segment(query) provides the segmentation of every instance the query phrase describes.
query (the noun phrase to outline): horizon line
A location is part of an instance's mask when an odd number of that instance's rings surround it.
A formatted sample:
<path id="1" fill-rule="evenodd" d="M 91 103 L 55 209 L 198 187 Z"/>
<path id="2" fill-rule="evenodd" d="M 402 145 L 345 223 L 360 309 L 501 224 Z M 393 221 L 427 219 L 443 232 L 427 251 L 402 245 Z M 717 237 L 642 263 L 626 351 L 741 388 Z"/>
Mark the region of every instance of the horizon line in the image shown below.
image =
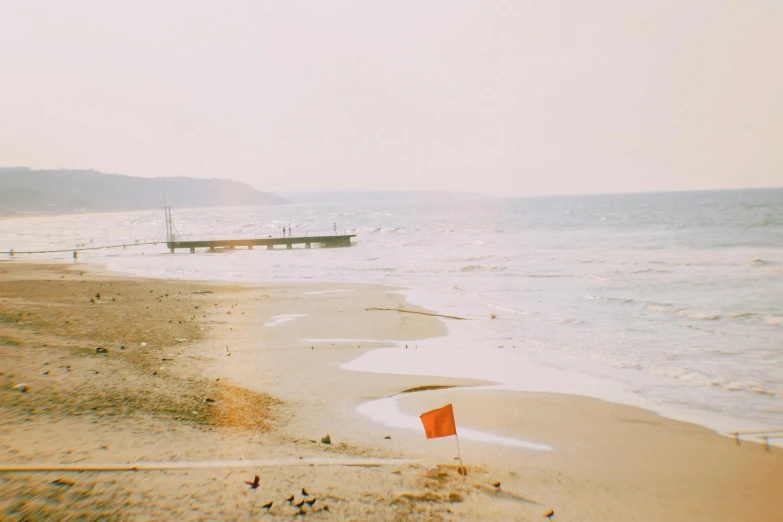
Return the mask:
<path id="1" fill-rule="evenodd" d="M 439 189 L 383 189 L 361 188 L 320 189 L 274 188 L 259 188 L 250 183 L 229 178 L 181 176 L 141 176 L 100 171 L 93 168 L 72 168 L 68 167 L 46 168 L 36 168 L 20 165 L 18 166 L 0 166 L 0 173 L 16 169 L 34 172 L 39 171 L 88 171 L 106 175 L 114 175 L 131 177 L 141 179 L 171 179 L 216 180 L 245 184 L 261 192 L 274 193 L 286 192 L 291 193 L 316 194 L 320 193 L 327 194 L 363 192 L 378 193 L 444 194 L 471 194 L 482 197 L 489 197 L 495 199 L 552 197 L 593 196 L 627 195 L 636 194 L 656 194 L 756 190 L 774 190 L 783 189 L 783 185 L 775 186 L 760 186 L 705 188 L 630 190 L 590 192 L 575 192 L 520 194 L 508 195 L 500 191 L 457 190 Z"/>

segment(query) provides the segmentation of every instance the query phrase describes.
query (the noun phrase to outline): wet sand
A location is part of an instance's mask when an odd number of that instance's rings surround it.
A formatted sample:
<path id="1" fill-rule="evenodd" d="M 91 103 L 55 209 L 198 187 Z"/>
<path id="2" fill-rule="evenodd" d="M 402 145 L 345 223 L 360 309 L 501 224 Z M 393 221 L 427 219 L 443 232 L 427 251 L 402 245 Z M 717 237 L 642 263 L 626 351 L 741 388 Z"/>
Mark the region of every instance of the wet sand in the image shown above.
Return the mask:
<path id="1" fill-rule="evenodd" d="M 282 466 L 197 469 L 171 471 L 0 473 L 0 513 L 8 520 L 44 520 L 69 516 L 91 519 L 288 519 L 297 514 L 318 520 L 539 520 L 551 508 L 559 520 L 776 520 L 783 507 L 777 493 L 783 485 L 783 456 L 777 447 L 770 454 L 754 443 L 736 447 L 732 440 L 693 425 L 667 420 L 644 410 L 574 396 L 459 389 L 405 394 L 400 400 L 401 409 L 414 415 L 452 401 L 459 425 L 549 444 L 555 451 L 543 452 L 461 440 L 468 477 L 456 474 L 454 438 L 424 440 L 423 432 L 391 428 L 370 421 L 355 411 L 360 403 L 421 386 L 486 384 L 475 381 L 352 372 L 338 366 L 387 339 L 410 341 L 445 335 L 447 323 L 435 317 L 368 308 L 421 310 L 388 287 L 341 284 L 271 284 L 242 286 L 133 278 L 78 264 L 46 265 L 14 261 L 0 263 L 0 461 L 5 464 L 280 459 Z M 297 459 L 414 459 L 413 463 L 369 467 L 284 465 Z M 438 478 L 425 477 L 426 469 L 442 464 Z M 260 474 L 257 490 L 243 483 Z M 315 496 L 314 505 L 294 505 Z M 328 432 L 332 444 L 319 442 Z"/>

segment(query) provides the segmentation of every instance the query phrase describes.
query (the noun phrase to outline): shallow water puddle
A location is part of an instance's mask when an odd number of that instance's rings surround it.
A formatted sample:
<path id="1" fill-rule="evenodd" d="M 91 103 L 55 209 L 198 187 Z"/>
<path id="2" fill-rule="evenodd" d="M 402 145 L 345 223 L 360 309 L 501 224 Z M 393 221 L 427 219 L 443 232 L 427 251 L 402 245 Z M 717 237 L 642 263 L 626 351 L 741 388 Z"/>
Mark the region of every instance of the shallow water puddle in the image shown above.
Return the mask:
<path id="1" fill-rule="evenodd" d="M 307 314 L 287 314 L 283 315 L 272 316 L 265 324 L 265 326 L 275 326 L 286 322 L 291 321 L 297 318 L 307 316 Z"/>
<path id="2" fill-rule="evenodd" d="M 340 289 L 336 290 L 328 290 L 318 291 L 306 292 L 301 295 L 316 295 L 332 293 L 336 293 L 355 292 L 355 290 L 347 289 Z"/>

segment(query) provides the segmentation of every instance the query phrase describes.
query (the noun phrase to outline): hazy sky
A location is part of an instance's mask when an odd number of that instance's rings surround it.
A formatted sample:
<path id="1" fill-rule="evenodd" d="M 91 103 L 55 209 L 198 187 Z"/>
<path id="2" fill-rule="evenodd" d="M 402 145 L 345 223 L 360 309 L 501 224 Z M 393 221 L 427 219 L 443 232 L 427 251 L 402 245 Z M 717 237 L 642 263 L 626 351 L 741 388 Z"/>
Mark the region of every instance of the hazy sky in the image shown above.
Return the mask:
<path id="1" fill-rule="evenodd" d="M 783 0 L 424 1 L 218 1 L 0 0 L 0 165 L 24 165 L 37 168 L 87 168 L 130 175 L 215 177 L 241 180 L 263 190 L 296 189 L 466 190 L 512 194 L 607 192 L 769 186 L 783 186 Z"/>

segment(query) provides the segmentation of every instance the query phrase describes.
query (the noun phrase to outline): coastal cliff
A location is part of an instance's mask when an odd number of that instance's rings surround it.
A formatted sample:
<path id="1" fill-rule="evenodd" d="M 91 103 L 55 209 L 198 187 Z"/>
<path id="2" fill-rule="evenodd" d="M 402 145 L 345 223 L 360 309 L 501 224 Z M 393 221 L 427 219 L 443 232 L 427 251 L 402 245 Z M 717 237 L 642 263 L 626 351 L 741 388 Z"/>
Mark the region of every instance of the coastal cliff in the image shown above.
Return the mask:
<path id="1" fill-rule="evenodd" d="M 204 207 L 272 205 L 289 203 L 286 199 L 269 192 L 263 192 L 243 183 L 220 179 L 201 179 L 182 177 L 145 178 L 123 175 L 102 173 L 94 170 L 34 170 L 23 167 L 0 168 L 0 213 L 57 212 L 93 212 L 160 208 L 166 204 L 177 207 Z"/>

